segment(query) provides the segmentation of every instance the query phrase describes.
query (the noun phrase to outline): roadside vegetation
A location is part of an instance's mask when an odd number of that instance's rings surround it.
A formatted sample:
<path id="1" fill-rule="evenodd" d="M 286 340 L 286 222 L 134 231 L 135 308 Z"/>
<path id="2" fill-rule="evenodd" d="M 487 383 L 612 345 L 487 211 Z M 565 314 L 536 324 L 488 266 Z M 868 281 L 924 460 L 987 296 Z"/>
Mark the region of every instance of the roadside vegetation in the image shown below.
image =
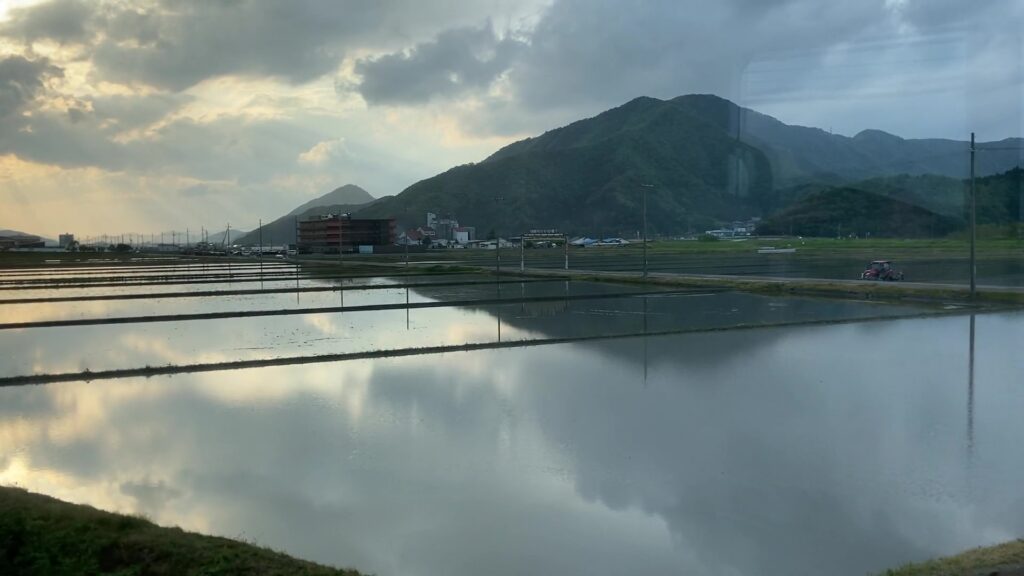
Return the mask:
<path id="1" fill-rule="evenodd" d="M 895 569 L 886 570 L 882 576 L 940 576 L 1011 575 L 1024 573 L 1024 540 L 1017 540 L 993 546 L 973 549 L 957 555 L 911 564 Z"/>
<path id="2" fill-rule="evenodd" d="M 162 528 L 142 518 L 100 511 L 88 506 L 76 505 L 16 488 L 0 487 L 0 574 L 15 576 L 32 574 L 63 575 L 99 574 L 132 575 L 258 575 L 359 576 L 357 571 L 336 569 L 293 558 L 268 549 L 224 538 L 200 535 L 175 528 Z"/>

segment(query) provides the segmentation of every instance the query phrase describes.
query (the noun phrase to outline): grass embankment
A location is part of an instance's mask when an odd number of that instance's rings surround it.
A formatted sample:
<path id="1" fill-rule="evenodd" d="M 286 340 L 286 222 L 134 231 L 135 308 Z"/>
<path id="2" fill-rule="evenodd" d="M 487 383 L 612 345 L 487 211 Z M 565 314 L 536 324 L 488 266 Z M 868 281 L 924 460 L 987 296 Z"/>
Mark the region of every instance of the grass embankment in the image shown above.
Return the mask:
<path id="1" fill-rule="evenodd" d="M 189 533 L 177 528 L 162 528 L 140 518 L 103 512 L 87 506 L 69 504 L 49 497 L 10 487 L 0 487 L 0 575 L 35 574 L 60 575 L 98 574 L 135 575 L 311 575 L 359 576 L 357 571 L 335 569 L 292 558 L 271 550 L 223 538 Z"/>
<path id="2" fill-rule="evenodd" d="M 884 576 L 986 576 L 1013 575 L 1024 574 L 1024 540 L 1018 540 L 994 546 L 974 549 L 954 556 L 907 565 L 897 569 L 891 569 L 885 572 Z"/>
<path id="3" fill-rule="evenodd" d="M 653 284 L 691 289 L 732 290 L 770 296 L 806 296 L 832 298 L 875 300 L 896 302 L 903 301 L 927 303 L 971 303 L 967 288 L 949 288 L 941 286 L 915 285 L 859 281 L 843 281 L 803 279 L 782 279 L 774 280 L 750 279 L 739 276 L 728 278 L 704 278 L 681 276 L 653 276 L 645 280 L 635 275 L 594 272 L 587 272 L 570 276 L 576 281 L 612 282 L 634 284 Z M 1012 291 L 979 290 L 973 304 L 992 308 L 1024 306 L 1024 293 Z M 527 276 L 547 276 L 546 272 L 532 271 Z"/>
<path id="4" fill-rule="evenodd" d="M 691 241 L 654 241 L 649 244 L 649 253 L 688 254 L 708 253 L 712 254 L 756 252 L 757 248 L 764 246 L 779 248 L 796 248 L 799 253 L 810 255 L 847 256 L 871 259 L 883 258 L 896 259 L 959 256 L 968 254 L 970 244 L 964 239 L 952 238 L 930 239 L 885 239 L 879 238 L 859 239 L 806 238 L 782 237 L 778 238 L 752 238 L 740 241 L 721 240 L 713 242 Z M 978 255 L 988 257 L 1019 256 L 1024 248 L 1024 239 L 978 239 L 976 246 Z"/>

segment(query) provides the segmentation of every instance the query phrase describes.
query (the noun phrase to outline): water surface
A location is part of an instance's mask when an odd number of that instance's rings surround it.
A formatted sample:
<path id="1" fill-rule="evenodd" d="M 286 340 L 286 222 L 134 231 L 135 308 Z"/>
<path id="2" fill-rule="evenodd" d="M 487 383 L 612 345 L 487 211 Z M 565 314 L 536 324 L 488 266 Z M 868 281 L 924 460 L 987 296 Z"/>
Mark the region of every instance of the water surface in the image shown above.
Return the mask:
<path id="1" fill-rule="evenodd" d="M 750 330 L 161 377 L 0 389 L 0 481 L 107 509 L 144 513 L 160 523 L 247 539 L 311 559 L 383 574 L 855 574 L 1024 535 L 1024 449 L 1020 413 L 1024 413 L 1023 314 L 977 316 L 973 389 L 969 387 L 969 319 L 964 316 L 855 324 Z"/>

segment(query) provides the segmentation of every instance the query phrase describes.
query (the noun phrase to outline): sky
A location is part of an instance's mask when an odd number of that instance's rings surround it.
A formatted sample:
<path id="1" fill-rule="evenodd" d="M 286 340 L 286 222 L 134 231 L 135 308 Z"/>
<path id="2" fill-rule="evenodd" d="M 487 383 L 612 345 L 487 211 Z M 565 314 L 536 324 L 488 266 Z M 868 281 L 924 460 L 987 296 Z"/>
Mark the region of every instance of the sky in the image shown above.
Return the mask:
<path id="1" fill-rule="evenodd" d="M 790 123 L 818 127 L 851 136 L 866 128 L 882 129 L 904 137 L 967 139 L 973 130 L 983 142 L 1024 133 L 1024 1 L 996 0 L 966 4 L 959 0 L 716 0 L 266 0 L 0 0 L 0 227 L 53 237 L 62 232 L 90 235 L 255 227 L 339 186 L 353 182 L 378 197 L 398 193 L 411 184 L 457 165 L 480 161 L 505 144 L 594 115 L 640 96 L 668 98 L 691 93 L 713 93 Z"/>

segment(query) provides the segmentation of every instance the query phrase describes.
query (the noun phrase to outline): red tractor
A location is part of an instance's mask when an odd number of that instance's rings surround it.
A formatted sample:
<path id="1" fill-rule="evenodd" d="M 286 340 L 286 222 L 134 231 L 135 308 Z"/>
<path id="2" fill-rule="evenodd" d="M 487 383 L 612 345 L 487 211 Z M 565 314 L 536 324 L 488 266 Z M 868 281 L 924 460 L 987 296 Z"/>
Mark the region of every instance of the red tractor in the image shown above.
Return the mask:
<path id="1" fill-rule="evenodd" d="M 883 260 L 877 260 L 870 263 L 860 277 L 865 280 L 888 281 L 899 281 L 903 280 L 904 276 L 902 271 L 898 271 L 893 268 L 891 261 Z"/>

